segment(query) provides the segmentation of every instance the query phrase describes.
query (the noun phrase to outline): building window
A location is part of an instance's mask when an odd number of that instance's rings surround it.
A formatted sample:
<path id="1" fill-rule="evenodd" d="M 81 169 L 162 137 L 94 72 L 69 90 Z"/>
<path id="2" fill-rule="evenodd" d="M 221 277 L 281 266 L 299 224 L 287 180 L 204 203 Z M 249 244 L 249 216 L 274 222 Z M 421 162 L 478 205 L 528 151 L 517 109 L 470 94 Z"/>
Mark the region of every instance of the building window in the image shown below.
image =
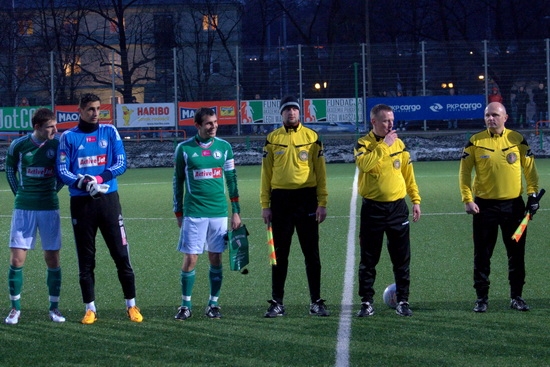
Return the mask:
<path id="1" fill-rule="evenodd" d="M 218 62 L 206 62 L 204 63 L 203 64 L 203 74 L 208 75 L 215 74 L 219 74 L 220 72 L 220 63 Z"/>
<path id="2" fill-rule="evenodd" d="M 63 23 L 63 29 L 66 34 L 71 35 L 76 35 L 78 30 L 77 28 L 78 24 L 78 21 L 75 19 L 65 19 Z"/>
<path id="3" fill-rule="evenodd" d="M 81 65 L 80 56 L 76 54 L 74 62 L 73 60 L 68 61 L 64 66 L 65 72 L 65 76 L 69 76 L 73 75 L 78 74 L 81 72 Z"/>
<path id="4" fill-rule="evenodd" d="M 122 74 L 120 65 L 121 63 L 121 59 L 120 54 L 115 53 L 114 56 L 114 60 L 111 60 L 111 55 L 110 58 L 109 71 L 109 75 L 113 75 L 113 73 L 117 76 L 121 76 Z"/>
<path id="5" fill-rule="evenodd" d="M 219 74 L 220 72 L 220 63 L 218 62 L 214 62 L 210 65 L 212 65 L 211 69 L 213 74 Z"/>
<path id="6" fill-rule="evenodd" d="M 19 20 L 18 23 L 18 31 L 19 35 L 32 35 L 33 33 L 33 25 L 32 20 Z"/>
<path id="7" fill-rule="evenodd" d="M 116 19 L 112 19 L 109 23 L 109 30 L 110 34 L 118 34 L 119 32 L 119 24 L 117 20 Z M 122 26 L 124 27 L 125 25 L 125 21 L 123 18 Z"/>
<path id="8" fill-rule="evenodd" d="M 218 25 L 218 17 L 217 15 L 213 15 L 207 14 L 209 15 L 203 15 L 203 30 L 206 31 L 213 31 L 217 29 Z"/>

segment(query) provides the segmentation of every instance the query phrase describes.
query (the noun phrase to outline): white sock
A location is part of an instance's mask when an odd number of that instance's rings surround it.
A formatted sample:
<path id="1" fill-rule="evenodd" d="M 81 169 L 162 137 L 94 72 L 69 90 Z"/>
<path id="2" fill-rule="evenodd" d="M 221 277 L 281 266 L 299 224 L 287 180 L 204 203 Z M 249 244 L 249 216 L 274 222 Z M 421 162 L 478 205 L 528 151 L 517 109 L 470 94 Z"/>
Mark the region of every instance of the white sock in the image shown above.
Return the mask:
<path id="1" fill-rule="evenodd" d="M 135 298 L 131 298 L 133 299 L 126 299 L 125 302 L 126 302 L 126 306 L 127 308 L 134 307 L 136 305 L 135 300 Z"/>
<path id="2" fill-rule="evenodd" d="M 92 312 L 96 312 L 95 302 L 93 301 L 91 302 L 86 304 L 86 311 L 89 310 L 94 311 Z"/>

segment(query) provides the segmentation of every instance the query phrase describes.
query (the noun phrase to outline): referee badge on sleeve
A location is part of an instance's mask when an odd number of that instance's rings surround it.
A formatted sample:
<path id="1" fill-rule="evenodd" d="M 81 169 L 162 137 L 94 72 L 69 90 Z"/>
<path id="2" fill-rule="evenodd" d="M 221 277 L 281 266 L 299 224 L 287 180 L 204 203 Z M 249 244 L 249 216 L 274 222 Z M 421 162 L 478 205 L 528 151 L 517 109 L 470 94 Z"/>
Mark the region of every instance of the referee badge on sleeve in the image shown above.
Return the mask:
<path id="1" fill-rule="evenodd" d="M 394 170 L 395 169 L 400 169 L 401 165 L 401 163 L 399 159 L 396 159 L 393 163 Z"/>
<path id="2" fill-rule="evenodd" d="M 308 152 L 305 150 L 303 150 L 299 152 L 299 159 L 302 161 L 307 161 L 308 159 Z"/>

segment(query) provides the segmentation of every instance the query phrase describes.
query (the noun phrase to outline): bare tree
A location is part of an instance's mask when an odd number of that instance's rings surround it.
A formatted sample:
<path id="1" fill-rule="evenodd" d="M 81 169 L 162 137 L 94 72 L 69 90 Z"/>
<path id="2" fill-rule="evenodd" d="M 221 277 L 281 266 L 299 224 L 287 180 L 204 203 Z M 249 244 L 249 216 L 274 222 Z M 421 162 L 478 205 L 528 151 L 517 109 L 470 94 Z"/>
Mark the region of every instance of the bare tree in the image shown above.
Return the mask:
<path id="1" fill-rule="evenodd" d="M 78 29 L 85 13 L 79 7 L 76 1 L 66 3 L 67 7 L 60 7 L 52 0 L 36 0 L 32 9 L 40 9 L 33 12 L 32 22 L 40 30 L 36 36 L 36 42 L 33 46 L 33 51 L 36 59 L 42 59 L 42 66 L 36 76 L 35 82 L 39 84 L 44 91 L 50 91 L 52 75 L 50 68 L 45 66 L 50 64 L 50 53 L 55 54 L 53 59 L 54 65 L 54 102 L 61 104 L 76 103 L 78 98 L 76 91 L 86 77 L 80 70 L 80 46 L 78 34 Z"/>
<path id="2" fill-rule="evenodd" d="M 32 32 L 32 24 L 27 21 L 26 16 L 21 10 L 15 8 L 14 2 L 8 7 L 6 3 L 3 14 L 6 18 L 0 24 L 0 33 L 2 36 L 0 39 L 0 46 L 3 51 L 0 57 L 0 76 L 3 81 L 3 88 L 6 94 L 2 100 L 3 105 L 14 106 L 20 104 L 20 99 L 24 96 L 19 96 L 19 92 L 30 77 L 34 68 L 32 54 L 29 53 L 29 46 L 27 48 L 28 34 Z"/>
<path id="3" fill-rule="evenodd" d="M 204 100 L 231 99 L 235 98 L 235 73 L 236 67 L 235 48 L 238 44 L 241 23 L 242 9 L 236 2 L 221 3 L 217 1 L 206 0 L 202 2 L 187 4 L 184 11 L 180 12 L 177 21 L 180 31 L 176 35 L 176 42 L 180 50 L 178 60 L 179 85 L 182 86 L 184 100 Z"/>
<path id="4" fill-rule="evenodd" d="M 114 75 L 116 90 L 121 94 L 126 102 L 131 101 L 134 87 L 144 83 L 154 81 L 153 62 L 155 57 L 154 48 L 152 42 L 153 24 L 147 4 L 140 0 L 100 0 L 90 1 L 80 0 L 87 13 L 80 29 L 80 34 L 86 46 L 85 54 L 87 63 L 83 60 L 81 68 L 95 83 L 106 86 L 112 86 Z"/>

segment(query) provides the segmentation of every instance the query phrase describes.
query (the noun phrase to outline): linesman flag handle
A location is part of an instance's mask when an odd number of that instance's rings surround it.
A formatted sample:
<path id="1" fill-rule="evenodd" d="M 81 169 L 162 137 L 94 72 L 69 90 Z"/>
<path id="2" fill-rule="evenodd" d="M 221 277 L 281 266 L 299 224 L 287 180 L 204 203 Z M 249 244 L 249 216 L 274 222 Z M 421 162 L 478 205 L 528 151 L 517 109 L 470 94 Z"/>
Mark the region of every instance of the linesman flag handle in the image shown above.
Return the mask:
<path id="1" fill-rule="evenodd" d="M 512 234 L 512 239 L 518 242 L 522 236 L 532 216 L 530 212 L 528 210 L 525 216 L 513 235 Z M 538 203 L 545 193 L 545 189 L 541 189 L 537 196 L 536 197 L 536 201 L 538 205 Z"/>
<path id="2" fill-rule="evenodd" d="M 276 255 L 275 251 L 274 242 L 271 223 L 270 222 L 267 226 L 267 238 L 268 250 L 270 265 L 275 266 L 273 265 L 277 265 Z"/>

